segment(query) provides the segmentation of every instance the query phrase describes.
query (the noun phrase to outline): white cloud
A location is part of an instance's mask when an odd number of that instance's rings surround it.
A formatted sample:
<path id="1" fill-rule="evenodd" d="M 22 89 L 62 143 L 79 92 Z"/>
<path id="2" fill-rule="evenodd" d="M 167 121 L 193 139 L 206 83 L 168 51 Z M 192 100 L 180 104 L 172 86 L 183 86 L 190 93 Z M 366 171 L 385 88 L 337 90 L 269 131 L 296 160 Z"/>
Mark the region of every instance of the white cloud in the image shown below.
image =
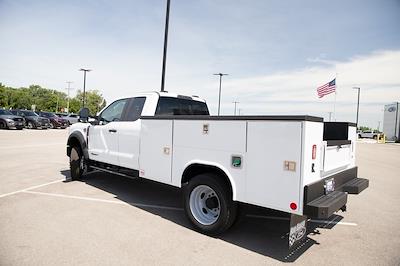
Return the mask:
<path id="1" fill-rule="evenodd" d="M 328 117 L 328 112 L 333 112 L 334 106 L 334 93 L 319 99 L 316 94 L 316 88 L 331 80 L 337 76 L 336 116 L 338 120 L 355 121 L 355 114 L 357 98 L 357 91 L 351 88 L 355 86 L 361 87 L 360 116 L 360 124 L 377 127 L 378 121 L 382 121 L 382 113 L 383 105 L 395 101 L 400 101 L 400 51 L 381 51 L 364 56 L 358 56 L 344 62 L 334 62 L 325 60 L 323 65 L 315 66 L 288 72 L 279 72 L 274 74 L 248 78 L 236 79 L 231 75 L 223 80 L 223 109 L 226 114 L 232 114 L 233 110 L 232 100 L 237 99 L 240 103 L 239 107 L 246 114 L 270 114 L 275 113 L 308 114 Z M 209 89 L 218 86 L 217 79 L 201 89 L 215 111 L 217 102 L 217 89 Z M 322 60 L 317 60 L 319 64 Z"/>

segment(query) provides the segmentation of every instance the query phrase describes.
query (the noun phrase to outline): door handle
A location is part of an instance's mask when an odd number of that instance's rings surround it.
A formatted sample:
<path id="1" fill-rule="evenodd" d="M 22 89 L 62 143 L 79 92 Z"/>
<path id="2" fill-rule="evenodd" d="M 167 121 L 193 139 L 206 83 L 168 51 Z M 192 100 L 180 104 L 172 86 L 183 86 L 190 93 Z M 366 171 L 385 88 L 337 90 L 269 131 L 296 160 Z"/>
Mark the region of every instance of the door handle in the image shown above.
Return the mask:
<path id="1" fill-rule="evenodd" d="M 108 131 L 111 133 L 116 133 L 118 131 L 115 129 L 109 129 Z"/>

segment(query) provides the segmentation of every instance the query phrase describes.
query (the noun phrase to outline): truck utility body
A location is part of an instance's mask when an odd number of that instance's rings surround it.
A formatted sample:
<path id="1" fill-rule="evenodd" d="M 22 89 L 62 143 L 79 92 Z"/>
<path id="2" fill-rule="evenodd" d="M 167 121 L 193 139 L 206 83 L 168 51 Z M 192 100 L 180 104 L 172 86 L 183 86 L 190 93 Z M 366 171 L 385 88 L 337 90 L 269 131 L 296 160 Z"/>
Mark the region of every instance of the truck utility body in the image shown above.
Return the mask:
<path id="1" fill-rule="evenodd" d="M 309 116 L 209 116 L 205 101 L 195 97 L 180 96 L 168 93 L 147 93 L 131 98 L 118 100 L 101 111 L 96 124 L 78 123 L 71 126 L 66 154 L 70 157 L 72 178 L 79 178 L 85 170 L 96 169 L 134 177 L 146 178 L 174 186 L 183 188 L 186 214 L 198 230 L 210 234 L 219 233 L 225 230 L 233 223 L 236 213 L 236 202 L 242 202 L 252 204 L 304 217 L 327 218 L 340 209 L 344 210 L 348 199 L 347 194 L 357 194 L 368 187 L 368 179 L 357 178 L 357 168 L 355 164 L 356 125 L 349 123 L 324 123 L 322 118 Z"/>

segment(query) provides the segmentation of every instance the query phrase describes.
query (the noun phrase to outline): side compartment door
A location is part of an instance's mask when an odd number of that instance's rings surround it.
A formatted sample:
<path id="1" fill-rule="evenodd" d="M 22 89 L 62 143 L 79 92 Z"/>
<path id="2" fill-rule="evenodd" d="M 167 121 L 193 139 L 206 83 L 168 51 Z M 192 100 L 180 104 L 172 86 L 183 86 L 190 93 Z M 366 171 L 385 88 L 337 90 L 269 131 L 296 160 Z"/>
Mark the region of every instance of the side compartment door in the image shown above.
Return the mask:
<path id="1" fill-rule="evenodd" d="M 118 152 L 118 131 L 121 118 L 128 99 L 122 99 L 114 102 L 105 109 L 103 111 L 98 117 L 99 121 L 99 125 L 91 126 L 89 130 L 88 146 L 89 154 L 89 159 L 110 164 L 117 165 L 119 164 Z"/>
<path id="2" fill-rule="evenodd" d="M 142 177 L 164 183 L 169 184 L 171 183 L 172 153 L 173 153 L 172 146 L 173 122 L 172 120 L 167 120 L 143 119 L 142 123 L 140 145 L 140 161 L 139 159 L 140 168 L 139 175 Z"/>

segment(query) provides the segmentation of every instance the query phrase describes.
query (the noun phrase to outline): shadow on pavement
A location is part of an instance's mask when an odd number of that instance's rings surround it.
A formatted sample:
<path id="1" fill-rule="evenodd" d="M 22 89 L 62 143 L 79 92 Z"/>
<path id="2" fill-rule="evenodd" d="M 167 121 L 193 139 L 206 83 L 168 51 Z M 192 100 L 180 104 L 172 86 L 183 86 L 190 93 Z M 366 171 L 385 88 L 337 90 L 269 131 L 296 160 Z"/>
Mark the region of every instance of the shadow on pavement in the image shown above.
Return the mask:
<path id="1" fill-rule="evenodd" d="M 335 214 L 331 219 L 332 223 L 328 223 L 308 222 L 307 229 L 307 237 L 296 249 L 288 251 L 289 215 L 284 213 L 246 204 L 240 204 L 239 209 L 239 213 L 237 221 L 232 228 L 222 235 L 217 238 L 243 248 L 275 259 L 284 262 L 293 262 L 305 252 L 313 245 L 319 243 L 308 237 L 319 233 L 318 228 L 331 229 L 339 221 L 344 217 Z M 180 189 L 145 179 L 131 179 L 105 173 L 101 172 L 92 172 L 85 176 L 82 181 L 89 185 L 110 193 L 114 194 L 116 198 L 141 209 L 164 218 L 181 226 L 195 230 L 185 217 Z M 69 178 L 69 171 L 60 171 L 63 175 Z"/>

